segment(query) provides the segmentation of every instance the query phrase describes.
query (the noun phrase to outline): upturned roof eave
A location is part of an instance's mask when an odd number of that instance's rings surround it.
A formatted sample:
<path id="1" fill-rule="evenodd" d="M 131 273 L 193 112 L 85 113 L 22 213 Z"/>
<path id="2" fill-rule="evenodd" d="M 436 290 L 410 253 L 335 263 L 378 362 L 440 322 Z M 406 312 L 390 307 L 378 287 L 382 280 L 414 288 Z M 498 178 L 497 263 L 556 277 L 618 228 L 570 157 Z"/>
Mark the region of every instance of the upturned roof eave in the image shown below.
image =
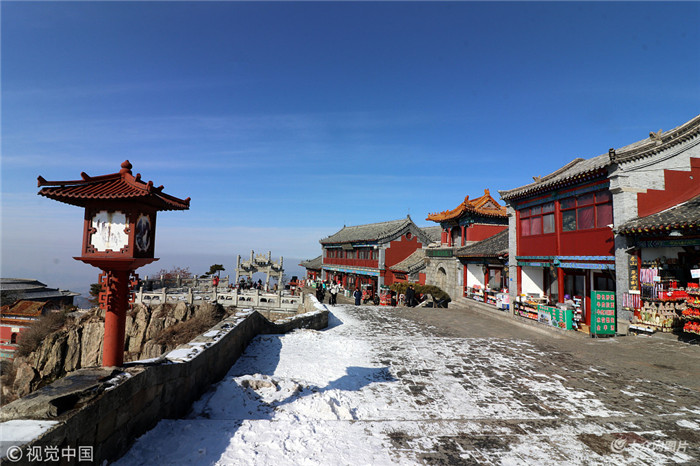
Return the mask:
<path id="1" fill-rule="evenodd" d="M 146 183 L 142 181 L 140 173 L 133 177 L 131 170 L 131 165 L 127 159 L 122 165 L 122 170 L 116 173 L 92 177 L 82 172 L 80 180 L 48 181 L 39 175 L 38 180 L 38 187 L 42 188 L 37 194 L 66 204 L 84 207 L 93 200 L 112 201 L 136 201 L 143 202 L 152 206 L 159 210 L 189 210 L 190 198 L 184 200 L 162 192 L 163 186 L 154 187 L 152 180 Z M 75 188 L 85 188 L 76 192 Z"/>

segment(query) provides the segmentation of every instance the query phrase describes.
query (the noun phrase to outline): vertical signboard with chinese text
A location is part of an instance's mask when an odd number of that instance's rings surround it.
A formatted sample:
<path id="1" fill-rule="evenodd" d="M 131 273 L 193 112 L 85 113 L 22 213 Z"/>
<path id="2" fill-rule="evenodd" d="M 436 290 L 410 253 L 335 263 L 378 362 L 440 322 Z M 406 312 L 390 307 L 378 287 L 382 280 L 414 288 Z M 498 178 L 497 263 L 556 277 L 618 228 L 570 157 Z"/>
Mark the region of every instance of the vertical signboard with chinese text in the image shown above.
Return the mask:
<path id="1" fill-rule="evenodd" d="M 615 291 L 591 291 L 591 335 L 614 335 L 616 330 L 616 318 L 615 295 Z"/>
<path id="2" fill-rule="evenodd" d="M 638 291 L 639 289 L 638 262 L 638 258 L 636 254 L 633 254 L 628 256 L 628 262 L 629 276 L 628 274 L 629 282 L 629 290 L 633 290 Z"/>

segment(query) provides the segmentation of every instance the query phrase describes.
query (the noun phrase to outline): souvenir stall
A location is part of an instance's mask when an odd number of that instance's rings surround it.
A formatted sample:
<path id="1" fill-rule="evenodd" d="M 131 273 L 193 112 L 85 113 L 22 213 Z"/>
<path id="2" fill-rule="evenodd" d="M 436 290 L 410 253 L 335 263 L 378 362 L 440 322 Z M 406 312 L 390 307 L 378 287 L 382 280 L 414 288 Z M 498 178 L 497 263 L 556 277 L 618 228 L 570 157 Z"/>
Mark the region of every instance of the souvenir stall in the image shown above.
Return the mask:
<path id="1" fill-rule="evenodd" d="M 627 251 L 630 256 L 628 267 L 630 288 L 623 296 L 622 308 L 634 312 L 630 331 L 638 333 L 671 332 L 691 335 L 700 333 L 700 300 L 698 288 L 700 277 L 700 196 L 665 211 L 632 221 L 620 227 L 619 233 L 627 237 L 632 247 Z"/>

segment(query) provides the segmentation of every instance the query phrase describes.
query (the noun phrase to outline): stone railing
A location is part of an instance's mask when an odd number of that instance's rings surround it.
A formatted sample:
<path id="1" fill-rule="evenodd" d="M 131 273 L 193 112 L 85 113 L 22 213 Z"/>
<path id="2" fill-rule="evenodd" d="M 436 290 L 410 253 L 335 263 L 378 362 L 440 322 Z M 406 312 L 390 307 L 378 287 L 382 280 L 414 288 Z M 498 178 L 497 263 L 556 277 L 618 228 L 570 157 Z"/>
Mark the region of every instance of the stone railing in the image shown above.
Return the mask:
<path id="1" fill-rule="evenodd" d="M 258 312 L 252 311 L 229 317 L 192 341 L 156 359 L 127 363 L 123 368 L 83 368 L 27 396 L 0 408 L 0 431 L 14 434 L 0 440 L 3 464 L 9 459 L 14 464 L 37 464 L 35 455 L 54 451 L 62 463 L 78 462 L 76 454 L 80 454 L 92 464 L 114 461 L 127 452 L 134 440 L 152 428 L 162 419 L 173 419 L 185 415 L 193 402 L 209 389 L 210 385 L 222 379 L 252 339 L 259 334 L 280 334 L 299 328 L 324 329 L 328 324 L 328 310 L 312 297 L 306 300 L 301 314 L 271 322 Z M 72 460 L 66 461 L 65 454 L 73 452 Z"/>
<path id="2" fill-rule="evenodd" d="M 206 292 L 190 289 L 186 290 L 165 288 L 157 291 L 148 292 L 141 289 L 135 293 L 135 302 L 143 305 L 159 304 L 182 301 L 192 305 L 201 301 L 216 302 L 224 306 L 228 306 L 285 310 L 295 310 L 304 304 L 304 295 L 292 295 L 287 291 L 274 293 L 257 290 L 244 290 L 239 293 L 235 290 L 221 293 L 216 291 Z"/>
<path id="3" fill-rule="evenodd" d="M 200 277 L 184 278 L 178 276 L 174 278 L 151 277 L 145 276 L 140 279 L 140 285 L 147 290 L 151 290 L 165 288 L 208 288 L 213 287 L 212 281 L 214 277 L 198 278 Z M 220 289 L 229 287 L 229 285 L 236 285 L 232 282 L 227 274 L 226 276 L 220 277 L 220 281 L 218 286 Z"/>

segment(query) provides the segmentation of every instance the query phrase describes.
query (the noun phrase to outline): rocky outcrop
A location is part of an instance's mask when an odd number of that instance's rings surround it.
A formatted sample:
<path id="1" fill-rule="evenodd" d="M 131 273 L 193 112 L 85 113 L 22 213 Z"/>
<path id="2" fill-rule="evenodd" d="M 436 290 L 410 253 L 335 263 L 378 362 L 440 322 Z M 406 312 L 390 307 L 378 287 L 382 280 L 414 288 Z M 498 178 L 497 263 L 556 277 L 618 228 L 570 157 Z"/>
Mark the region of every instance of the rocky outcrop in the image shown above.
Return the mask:
<path id="1" fill-rule="evenodd" d="M 15 376 L 12 383 L 4 386 L 3 391 L 12 390 L 11 396 L 3 396 L 3 399 L 11 399 L 15 396 L 22 397 L 51 382 L 81 368 L 100 366 L 104 331 L 104 311 L 94 309 L 87 312 L 69 314 L 64 326 L 57 331 L 48 335 L 30 355 L 16 358 L 13 362 Z M 126 318 L 125 361 L 155 358 L 168 351 L 175 348 L 178 344 L 155 340 L 166 329 L 203 313 L 211 313 L 215 305 L 203 304 L 194 307 L 184 303 L 160 305 L 152 309 L 143 305 L 135 305 Z"/>

